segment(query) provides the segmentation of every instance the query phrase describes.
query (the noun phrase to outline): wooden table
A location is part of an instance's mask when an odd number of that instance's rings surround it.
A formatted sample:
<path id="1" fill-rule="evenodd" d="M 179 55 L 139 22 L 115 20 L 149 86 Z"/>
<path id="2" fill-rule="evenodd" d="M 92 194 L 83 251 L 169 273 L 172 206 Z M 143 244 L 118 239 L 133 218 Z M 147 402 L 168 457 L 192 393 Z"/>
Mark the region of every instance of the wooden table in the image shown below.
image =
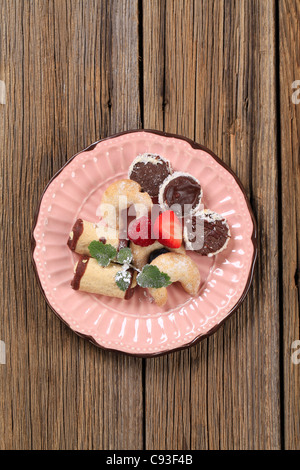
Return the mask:
<path id="1" fill-rule="evenodd" d="M 300 357 L 292 342 L 299 340 L 299 233 L 300 227 L 299 190 L 300 99 L 299 85 L 300 75 L 300 4 L 297 0 L 0 0 L 0 127 L 2 198 L 2 265 L 0 339 L 6 345 L 6 364 L 0 364 L 0 449 L 300 449 L 300 367 L 292 357 Z M 134 358 L 101 350 L 76 335 L 57 318 L 47 306 L 36 281 L 30 260 L 30 230 L 41 193 L 51 176 L 74 154 L 100 138 L 132 128 L 151 128 L 181 134 L 209 147 L 231 166 L 243 182 L 257 219 L 259 232 L 259 254 L 252 287 L 244 304 L 215 335 L 190 349 L 151 359 Z"/>

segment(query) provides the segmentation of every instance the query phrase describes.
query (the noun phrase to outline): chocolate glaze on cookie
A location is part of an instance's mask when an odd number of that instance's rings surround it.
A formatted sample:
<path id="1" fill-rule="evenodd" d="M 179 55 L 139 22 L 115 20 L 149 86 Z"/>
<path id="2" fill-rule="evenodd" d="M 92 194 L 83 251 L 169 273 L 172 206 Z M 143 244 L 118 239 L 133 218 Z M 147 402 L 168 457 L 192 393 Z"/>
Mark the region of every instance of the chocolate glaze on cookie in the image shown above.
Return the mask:
<path id="1" fill-rule="evenodd" d="M 173 206 L 173 210 L 181 213 L 178 215 L 184 216 L 184 212 L 189 206 L 189 211 L 192 212 L 197 211 L 201 203 L 202 193 L 202 189 L 200 184 L 197 179 L 186 173 L 176 172 L 166 179 L 160 189 L 159 196 L 159 203 L 166 211 Z"/>
<path id="2" fill-rule="evenodd" d="M 83 224 L 83 220 L 81 219 L 77 219 L 73 227 L 67 243 L 68 247 L 73 251 L 75 251 L 77 243 L 79 239 L 83 232 L 84 227 Z"/>
<path id="3" fill-rule="evenodd" d="M 74 276 L 71 282 L 71 287 L 75 290 L 80 290 L 81 281 L 87 269 L 88 264 L 91 259 L 90 257 L 86 256 L 82 256 L 79 260 L 75 268 L 75 271 Z M 128 300 L 133 296 L 134 292 L 135 286 L 132 286 L 133 280 L 133 271 L 132 267 L 129 271 L 131 276 L 130 280 L 130 284 L 128 288 L 125 292 L 124 297 L 125 300 Z M 105 292 L 101 292 L 101 294 L 105 295 Z M 88 292 L 92 292 L 89 289 Z M 97 294 L 97 291 L 94 292 Z"/>
<path id="4" fill-rule="evenodd" d="M 204 210 L 192 216 L 189 221 L 185 224 L 184 231 L 184 237 L 186 249 L 195 251 L 195 252 L 205 256 L 212 256 L 224 250 L 228 243 L 230 236 L 230 231 L 226 219 L 220 215 L 210 210 Z"/>
<path id="5" fill-rule="evenodd" d="M 152 198 L 158 198 L 159 189 L 164 180 L 172 173 L 172 169 L 169 162 L 160 156 L 155 154 L 146 153 L 138 156 L 132 163 L 129 170 L 129 178 L 134 181 L 140 184 L 143 191 L 148 193 Z"/>
<path id="6" fill-rule="evenodd" d="M 79 290 L 80 284 L 81 279 L 85 272 L 89 258 L 88 256 L 82 256 L 78 262 L 74 276 L 73 280 L 71 282 L 71 287 L 75 290 Z"/>

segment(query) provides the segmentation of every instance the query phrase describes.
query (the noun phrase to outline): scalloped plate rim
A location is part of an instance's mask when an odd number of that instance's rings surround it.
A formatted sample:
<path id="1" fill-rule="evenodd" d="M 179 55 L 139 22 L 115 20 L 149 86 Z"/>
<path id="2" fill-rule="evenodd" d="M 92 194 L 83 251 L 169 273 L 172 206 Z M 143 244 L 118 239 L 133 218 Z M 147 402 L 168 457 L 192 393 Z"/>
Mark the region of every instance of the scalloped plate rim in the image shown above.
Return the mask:
<path id="1" fill-rule="evenodd" d="M 215 333 L 233 314 L 241 305 L 245 299 L 252 283 L 254 270 L 257 257 L 257 224 L 249 201 L 245 190 L 239 178 L 227 164 L 223 161 L 211 150 L 203 145 L 198 143 L 187 137 L 177 134 L 170 133 L 153 129 L 133 129 L 114 134 L 98 140 L 69 158 L 65 163 L 51 178 L 44 189 L 40 197 L 35 213 L 30 234 L 31 252 L 31 259 L 33 267 L 40 289 L 47 304 L 57 317 L 73 331 L 76 335 L 87 340 L 95 346 L 104 350 L 123 354 L 127 356 L 146 358 L 161 356 L 177 351 L 183 350 L 195 345 Z M 232 175 L 242 192 L 247 205 L 248 211 L 251 217 L 253 228 L 251 239 L 253 247 L 253 252 L 251 264 L 247 281 L 244 290 L 234 306 L 221 321 L 214 326 L 206 333 L 197 335 L 193 340 L 178 347 L 170 348 L 166 350 L 158 351 L 147 353 L 134 353 L 120 349 L 116 347 L 110 348 L 106 347 L 98 342 L 93 337 L 77 331 L 54 309 L 47 297 L 42 286 L 34 258 L 34 254 L 36 243 L 34 233 L 38 220 L 41 204 L 44 196 L 50 185 L 65 168 L 65 167 L 79 155 L 94 149 L 98 143 L 132 133 L 150 133 L 169 138 L 173 138 L 185 141 L 194 149 L 201 150 L 211 155 L 217 163 Z"/>

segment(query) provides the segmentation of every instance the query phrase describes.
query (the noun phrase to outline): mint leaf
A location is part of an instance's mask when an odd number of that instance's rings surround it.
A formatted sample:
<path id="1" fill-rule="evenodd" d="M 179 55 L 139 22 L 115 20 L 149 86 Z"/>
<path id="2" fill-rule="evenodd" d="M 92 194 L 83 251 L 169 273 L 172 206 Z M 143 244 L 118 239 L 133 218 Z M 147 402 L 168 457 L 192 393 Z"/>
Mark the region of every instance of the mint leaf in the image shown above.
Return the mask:
<path id="1" fill-rule="evenodd" d="M 109 265 L 110 261 L 116 257 L 117 253 L 116 249 L 111 245 L 109 244 L 103 244 L 102 242 L 98 241 L 95 240 L 90 243 L 88 247 L 90 254 L 90 256 L 96 259 L 99 264 L 103 267 L 105 267 Z"/>
<path id="2" fill-rule="evenodd" d="M 122 264 L 130 264 L 132 260 L 133 256 L 130 248 L 129 248 L 123 247 L 125 248 L 121 248 L 117 256 L 117 261 Z"/>
<path id="3" fill-rule="evenodd" d="M 160 271 L 157 266 L 151 265 L 145 265 L 142 270 L 137 276 L 136 280 L 138 284 L 142 287 L 147 288 L 157 288 L 166 287 L 171 284 L 171 281 L 169 275 Z"/>
<path id="4" fill-rule="evenodd" d="M 125 291 L 130 287 L 131 283 L 132 274 L 130 271 L 126 270 L 122 270 L 116 273 L 115 279 L 116 283 L 120 289 L 120 290 Z"/>

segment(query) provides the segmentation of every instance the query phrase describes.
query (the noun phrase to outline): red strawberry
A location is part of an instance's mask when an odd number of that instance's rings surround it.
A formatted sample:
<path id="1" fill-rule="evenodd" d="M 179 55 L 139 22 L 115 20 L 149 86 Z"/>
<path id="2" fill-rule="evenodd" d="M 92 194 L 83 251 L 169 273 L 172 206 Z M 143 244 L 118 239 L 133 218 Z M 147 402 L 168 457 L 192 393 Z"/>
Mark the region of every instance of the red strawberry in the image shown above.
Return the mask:
<path id="1" fill-rule="evenodd" d="M 154 223 L 153 232 L 158 241 L 165 246 L 172 248 L 180 248 L 182 241 L 182 227 L 180 222 L 178 218 L 174 212 L 170 210 L 161 213 Z"/>
<path id="2" fill-rule="evenodd" d="M 151 219 L 145 216 L 143 216 L 130 222 L 128 229 L 128 238 L 132 241 L 137 245 L 144 247 L 151 245 L 156 241 L 151 238 Z"/>

